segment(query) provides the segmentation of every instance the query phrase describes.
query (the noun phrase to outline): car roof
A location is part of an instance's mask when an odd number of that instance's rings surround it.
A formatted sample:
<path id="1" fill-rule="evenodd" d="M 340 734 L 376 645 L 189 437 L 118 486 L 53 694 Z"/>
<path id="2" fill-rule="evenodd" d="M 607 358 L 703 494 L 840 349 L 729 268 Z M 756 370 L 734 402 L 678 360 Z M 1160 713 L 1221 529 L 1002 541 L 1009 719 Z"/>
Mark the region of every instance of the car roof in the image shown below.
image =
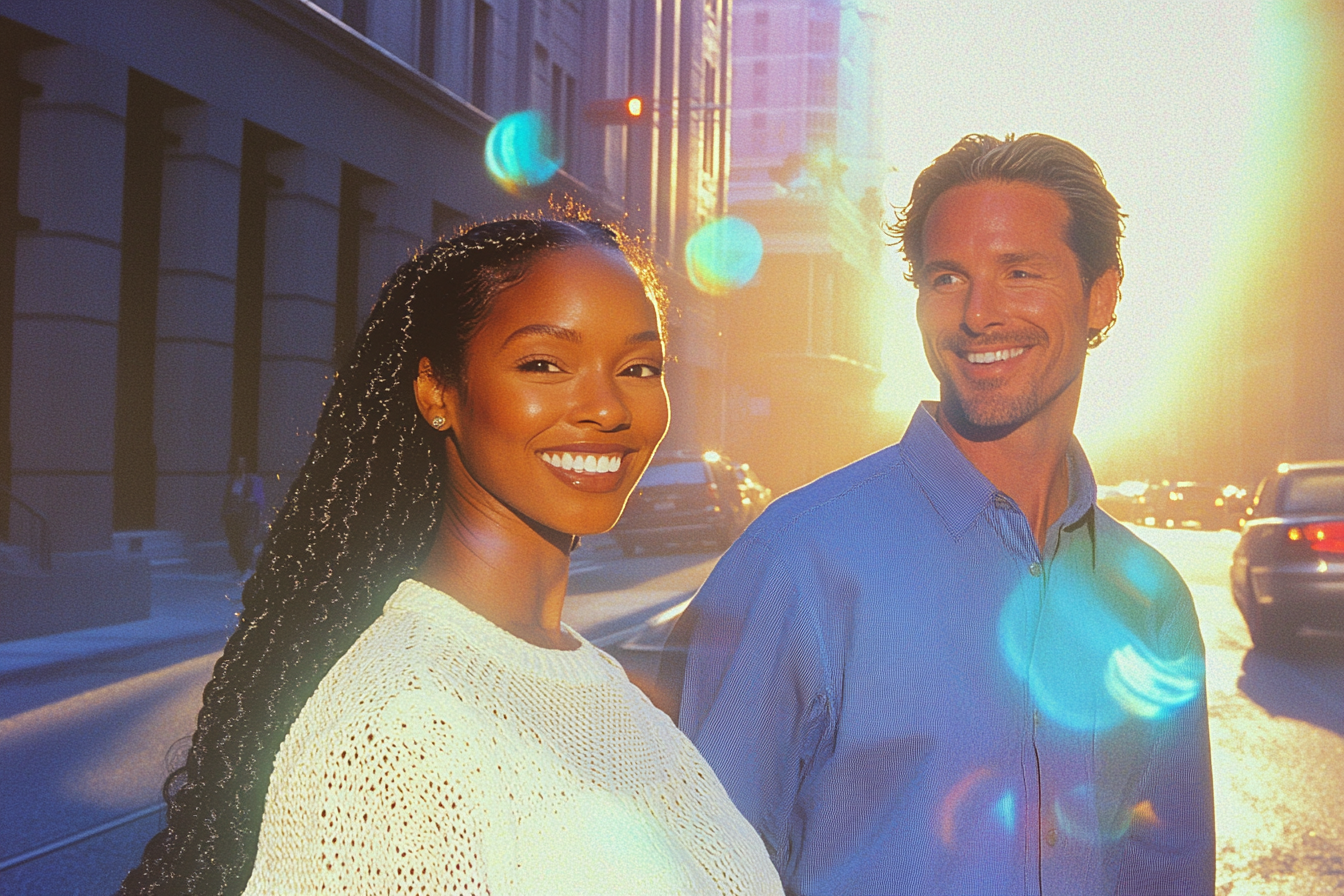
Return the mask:
<path id="1" fill-rule="evenodd" d="M 1294 463 L 1285 463 L 1278 466 L 1276 472 L 1280 474 L 1286 474 L 1299 471 L 1312 470 L 1344 470 L 1344 460 L 1329 460 Z"/>

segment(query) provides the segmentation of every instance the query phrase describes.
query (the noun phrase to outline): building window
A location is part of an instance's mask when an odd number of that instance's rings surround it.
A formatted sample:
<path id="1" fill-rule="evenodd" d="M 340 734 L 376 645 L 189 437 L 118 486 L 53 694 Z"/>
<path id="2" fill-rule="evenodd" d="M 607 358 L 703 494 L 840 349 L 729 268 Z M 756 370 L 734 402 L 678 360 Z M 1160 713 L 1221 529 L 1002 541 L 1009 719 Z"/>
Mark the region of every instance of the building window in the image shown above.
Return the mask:
<path id="1" fill-rule="evenodd" d="M 359 320 L 359 282 L 364 228 L 374 220 L 375 215 L 366 209 L 364 203 L 365 188 L 374 182 L 373 176 L 348 164 L 343 164 L 341 173 L 336 262 L 337 270 L 334 318 L 335 322 L 333 342 L 333 365 L 337 370 L 343 366 L 356 338 Z"/>
<path id="2" fill-rule="evenodd" d="M 762 113 L 752 113 L 750 120 L 750 129 L 748 141 L 749 149 L 755 152 L 764 152 L 766 145 L 766 115 Z"/>
<path id="3" fill-rule="evenodd" d="M 483 0 L 475 0 L 471 50 L 472 77 L 471 90 L 471 103 L 479 109 L 487 110 L 491 52 L 493 35 L 492 8 Z"/>
<path id="4" fill-rule="evenodd" d="M 768 102 L 768 63 L 764 61 L 757 61 L 753 63 L 752 76 L 752 94 L 751 101 L 753 106 L 765 106 Z"/>
<path id="5" fill-rule="evenodd" d="M 809 23 L 808 36 L 808 49 L 810 53 L 835 53 L 838 48 L 838 30 L 835 22 L 827 20 L 814 20 Z"/>
<path id="6" fill-rule="evenodd" d="M 717 125 L 723 110 L 718 109 L 718 94 L 717 71 L 715 66 L 706 61 L 705 68 L 703 96 L 705 106 L 702 129 L 703 149 L 702 167 L 705 172 L 712 174 L 714 170 L 715 151 L 717 140 Z"/>
<path id="7" fill-rule="evenodd" d="M 837 104 L 836 73 L 828 67 L 824 69 L 814 69 L 809 71 L 808 88 L 808 105 L 834 108 Z"/>
<path id="8" fill-rule="evenodd" d="M 769 49 L 769 12 L 762 10 L 755 13 L 753 22 L 754 26 L 752 48 L 755 53 L 767 53 Z"/>
<path id="9" fill-rule="evenodd" d="M 368 0 L 345 0 L 342 10 L 342 21 L 355 30 L 361 33 L 367 33 L 367 12 Z"/>
<path id="10" fill-rule="evenodd" d="M 420 71 L 432 79 L 435 75 L 435 57 L 438 32 L 439 0 L 421 0 L 420 7 L 420 41 L 418 65 Z"/>
<path id="11" fill-rule="evenodd" d="M 836 114 L 832 112 L 807 112 L 807 137 L 810 144 L 834 144 L 836 127 Z"/>

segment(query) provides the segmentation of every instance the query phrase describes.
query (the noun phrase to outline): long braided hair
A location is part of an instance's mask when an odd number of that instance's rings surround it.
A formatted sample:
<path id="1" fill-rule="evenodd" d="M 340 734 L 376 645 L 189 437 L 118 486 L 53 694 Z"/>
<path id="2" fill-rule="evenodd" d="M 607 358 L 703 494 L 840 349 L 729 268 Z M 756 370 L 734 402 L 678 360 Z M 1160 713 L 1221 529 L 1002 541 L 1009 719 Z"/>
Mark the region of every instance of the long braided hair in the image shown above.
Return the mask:
<path id="1" fill-rule="evenodd" d="M 253 867 L 268 783 L 278 749 L 300 711 L 327 672 L 374 620 L 398 584 L 419 567 L 429 548 L 441 516 L 445 489 L 444 437 L 421 418 L 412 394 L 420 357 L 427 357 L 443 382 L 458 382 L 467 344 L 485 318 L 497 293 L 521 278 L 539 253 L 582 244 L 622 250 L 660 308 L 666 302 L 645 252 L 614 229 L 590 220 L 536 217 L 485 223 L 432 246 L 401 266 L 387 282 L 325 404 L 307 460 L 292 485 L 251 578 L 244 587 L 242 615 L 205 689 L 196 732 L 184 763 L 164 782 L 168 825 L 148 842 L 140 863 L 124 880 L 118 894 L 240 894 Z"/>

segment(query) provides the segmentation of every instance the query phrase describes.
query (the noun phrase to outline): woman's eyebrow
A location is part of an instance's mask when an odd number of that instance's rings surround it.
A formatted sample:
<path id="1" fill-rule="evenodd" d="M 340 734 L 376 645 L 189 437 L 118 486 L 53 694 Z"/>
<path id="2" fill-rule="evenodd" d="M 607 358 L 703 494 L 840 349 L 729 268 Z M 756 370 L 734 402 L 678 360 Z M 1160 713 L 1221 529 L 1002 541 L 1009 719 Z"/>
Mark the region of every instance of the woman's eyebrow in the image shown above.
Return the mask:
<path id="1" fill-rule="evenodd" d="M 633 344 L 649 342 L 661 342 L 661 335 L 656 331 L 651 330 L 634 334 L 627 339 L 627 344 Z"/>
<path id="2" fill-rule="evenodd" d="M 525 336 L 538 335 L 550 336 L 566 341 L 577 343 L 583 342 L 579 332 L 573 329 L 549 324 L 531 324 L 517 329 L 506 338 L 500 347 L 506 346 L 514 340 Z"/>

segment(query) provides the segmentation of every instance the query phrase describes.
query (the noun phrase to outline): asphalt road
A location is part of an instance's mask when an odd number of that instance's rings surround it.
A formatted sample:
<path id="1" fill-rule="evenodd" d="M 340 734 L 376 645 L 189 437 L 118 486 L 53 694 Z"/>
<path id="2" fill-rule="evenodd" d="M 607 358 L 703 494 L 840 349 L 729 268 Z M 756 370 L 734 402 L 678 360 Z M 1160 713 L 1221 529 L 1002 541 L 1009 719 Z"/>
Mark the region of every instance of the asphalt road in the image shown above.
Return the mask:
<path id="1" fill-rule="evenodd" d="M 1344 639 L 1310 636 L 1294 654 L 1281 658 L 1255 651 L 1229 595 L 1226 570 L 1235 534 L 1141 529 L 1136 530 L 1172 560 L 1190 585 L 1197 604 L 1208 655 L 1208 681 L 1219 838 L 1218 896 L 1297 896 L 1344 892 Z M 0 706 L 0 862 L 155 804 L 176 743 L 192 731 L 200 693 L 217 653 L 189 656 L 163 651 L 129 660 L 101 664 L 57 680 L 6 688 Z M 572 625 L 627 660 L 620 647 L 644 619 L 680 604 L 712 569 L 714 555 L 672 555 L 625 559 L 599 541 L 576 554 L 565 618 Z M 110 893 L 162 819 L 153 813 L 36 860 L 0 872 L 0 896 L 75 896 Z"/>
<path id="2" fill-rule="evenodd" d="M 1205 642 L 1218 842 L 1218 896 L 1309 896 L 1344 893 L 1344 638 L 1309 634 L 1294 652 L 1281 657 L 1252 650 L 1250 636 L 1230 594 L 1227 571 L 1236 534 L 1228 532 L 1177 532 L 1140 528 L 1134 530 L 1161 551 L 1180 571 L 1193 592 Z"/>

